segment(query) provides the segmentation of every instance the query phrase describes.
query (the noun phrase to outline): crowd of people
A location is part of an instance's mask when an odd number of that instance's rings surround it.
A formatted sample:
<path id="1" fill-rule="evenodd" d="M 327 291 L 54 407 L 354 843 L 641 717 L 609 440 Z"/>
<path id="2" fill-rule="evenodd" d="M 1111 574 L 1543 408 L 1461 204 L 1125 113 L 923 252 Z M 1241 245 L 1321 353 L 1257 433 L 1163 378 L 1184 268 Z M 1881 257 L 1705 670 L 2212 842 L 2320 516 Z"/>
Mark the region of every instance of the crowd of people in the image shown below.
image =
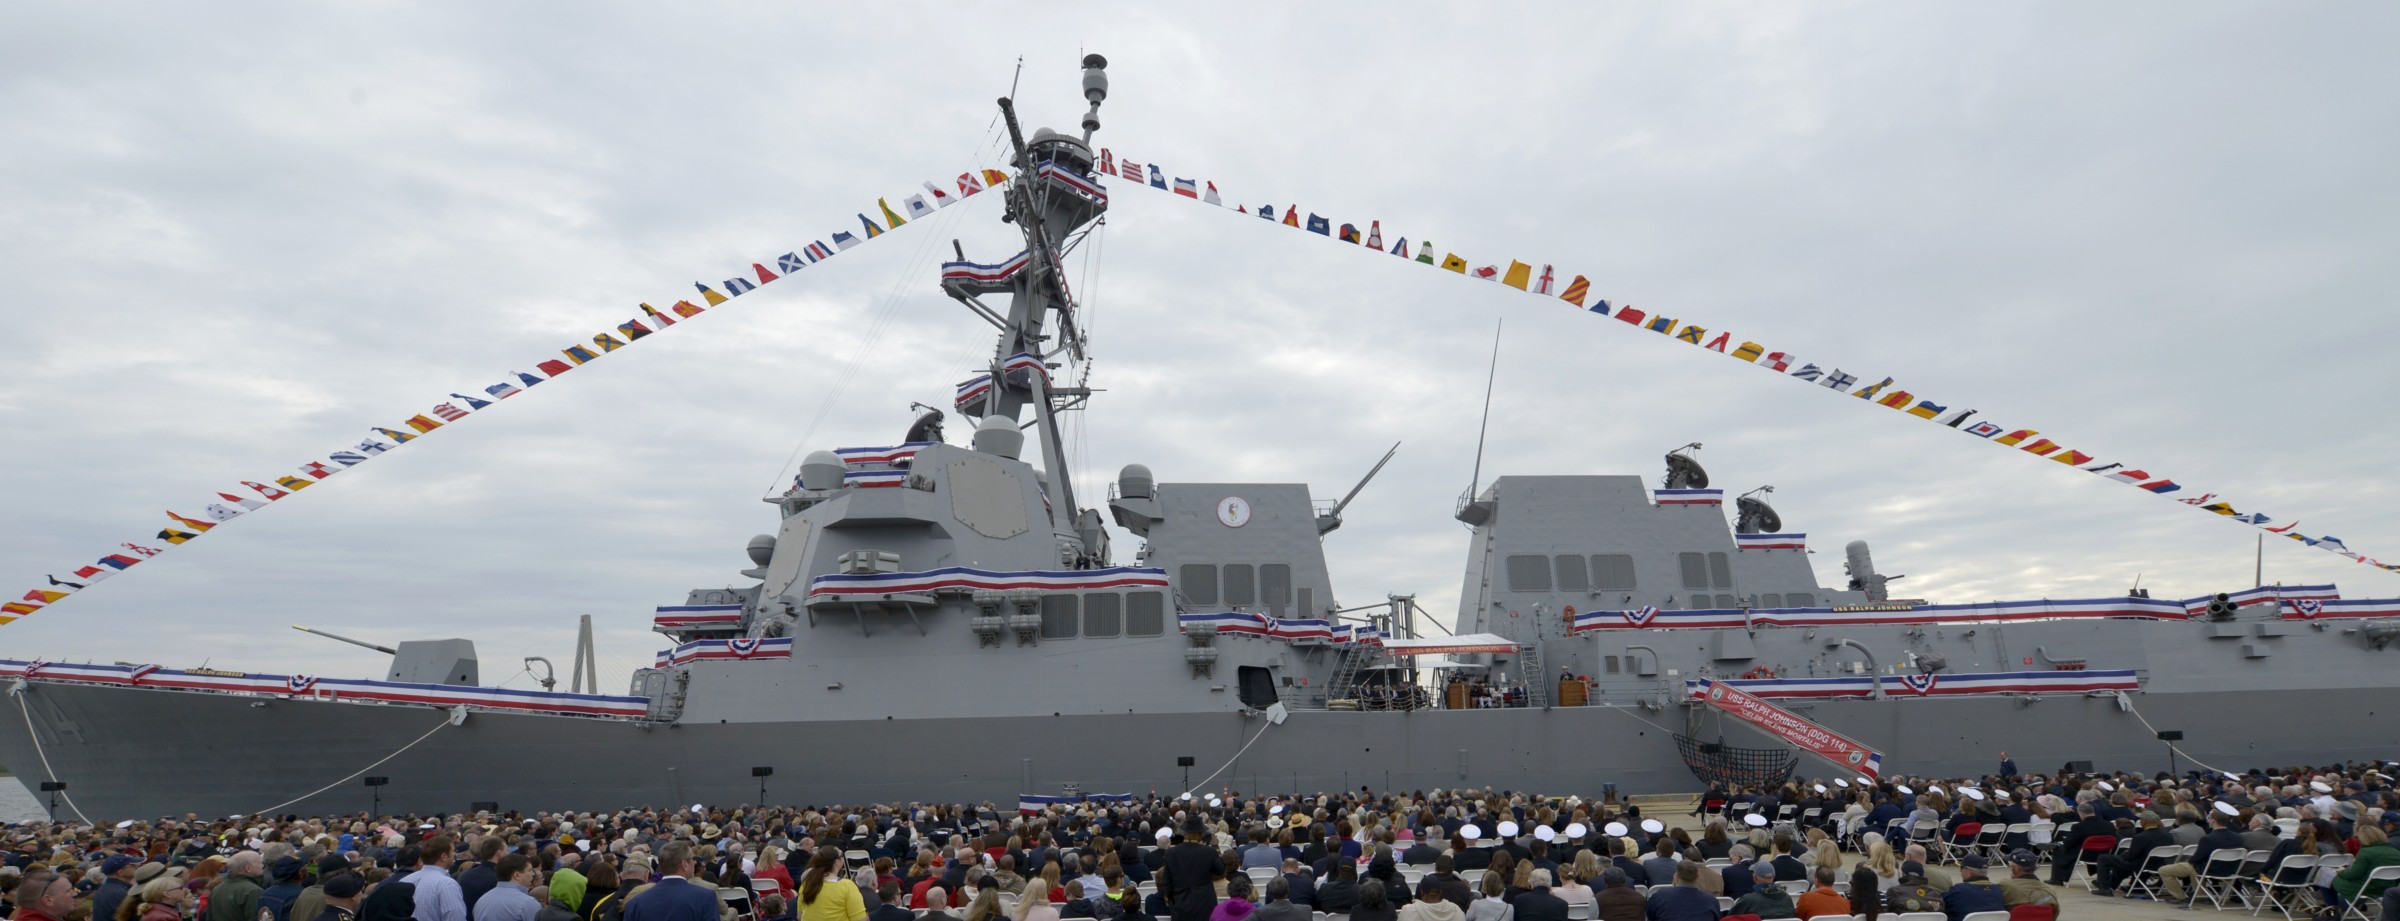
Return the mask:
<path id="1" fill-rule="evenodd" d="M 2296 883 L 2330 911 L 2380 898 L 2380 920 L 2400 921 L 2400 889 L 2370 877 L 2400 861 L 2389 839 L 2400 810 L 2391 779 L 2372 767 L 2342 765 L 2211 776 L 2021 775 L 2005 762 L 1998 774 L 1974 779 L 1793 780 L 1762 788 L 1713 788 L 1674 826 L 1625 803 L 1485 790 L 1351 791 L 1305 796 L 1208 795 L 1011 809 L 1003 806 L 911 804 L 400 816 L 172 818 L 103 827 L 58 823 L 13 824 L 0 833 L 0 900 L 16 921 L 914 921 L 1058 921 L 1154 917 L 1176 921 L 1310 921 L 1319 913 L 1360 921 L 1711 921 L 1942 912 L 1953 921 L 1987 910 L 2056 920 L 2061 890 L 2080 871 L 2093 892 L 2154 892 L 2180 906 L 2200 868 L 2172 863 L 2140 879 L 2148 851 L 2168 843 L 2219 844 L 2273 855 L 2256 873 L 2273 874 L 2286 854 L 2350 855 L 2347 867 Z M 2104 836 L 2125 847 L 2086 847 Z"/>

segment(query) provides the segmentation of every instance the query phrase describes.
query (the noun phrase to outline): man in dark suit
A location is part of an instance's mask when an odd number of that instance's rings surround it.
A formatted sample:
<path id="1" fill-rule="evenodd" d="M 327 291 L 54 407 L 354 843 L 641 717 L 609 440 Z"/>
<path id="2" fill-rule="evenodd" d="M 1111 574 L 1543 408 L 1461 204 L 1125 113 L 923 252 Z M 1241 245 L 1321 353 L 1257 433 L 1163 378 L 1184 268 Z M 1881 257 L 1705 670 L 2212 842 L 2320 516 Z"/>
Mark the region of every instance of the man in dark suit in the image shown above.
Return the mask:
<path id="1" fill-rule="evenodd" d="M 1417 866 L 1431 865 L 1440 854 L 1440 850 L 1430 844 L 1430 839 L 1419 838 L 1401 854 L 1400 862 Z"/>
<path id="2" fill-rule="evenodd" d="M 1564 901 L 1550 891 L 1551 877 L 1548 871 L 1536 869 L 1531 876 L 1531 889 L 1518 895 L 1513 904 L 1515 921 L 1568 921 L 1568 907 Z"/>
<path id="3" fill-rule="evenodd" d="M 1735 844 L 1730 851 L 1730 858 L 1733 862 L 1720 873 L 1723 883 L 1723 896 L 1738 899 L 1752 890 L 1754 883 L 1754 857 L 1748 844 Z"/>
<path id="4" fill-rule="evenodd" d="M 2087 802 L 2078 806 L 2078 820 L 2059 839 L 2052 852 L 2053 867 L 2049 884 L 2055 886 L 2066 886 L 2076 866 L 2084 840 L 2099 835 L 2115 836 L 2116 829 L 2112 822 L 2100 817 L 2097 807 Z"/>
<path id="5" fill-rule="evenodd" d="M 1435 858 L 1433 872 L 1426 875 L 1419 883 L 1419 890 L 1432 889 L 1440 891 L 1445 899 L 1464 911 L 1473 903 L 1474 895 L 1472 887 L 1456 873 L 1455 862 L 1447 855 Z"/>
<path id="6" fill-rule="evenodd" d="M 663 877 L 648 890 L 626 904 L 622 921 L 718 921 L 718 898 L 712 887 L 694 885 L 689 878 L 695 870 L 693 854 L 689 845 L 681 841 L 669 841 L 658 849 L 656 856 Z"/>
<path id="7" fill-rule="evenodd" d="M 2172 843 L 2172 837 L 2162 826 L 2158 814 L 2145 810 L 2137 815 L 2142 829 L 2132 837 L 2127 850 L 2120 854 L 2115 853 L 2100 855 L 2095 884 L 2100 895 L 2115 895 L 2117 887 L 2134 875 L 2147 860 L 2156 847 Z"/>
<path id="8" fill-rule="evenodd" d="M 881 883 L 876 894 L 880 903 L 876 907 L 868 912 L 867 921 L 914 921 L 914 913 L 901 902 L 901 882 L 897 879 L 887 879 Z"/>
<path id="9" fill-rule="evenodd" d="M 1490 866 L 1492 853 L 1490 849 L 1478 846 L 1470 846 L 1462 839 L 1454 838 L 1451 857 L 1454 868 L 1458 870 L 1477 870 L 1486 869 Z"/>
<path id="10" fill-rule="evenodd" d="M 1195 816 L 1187 822 L 1183 840 L 1172 848 L 1160 873 L 1159 892 L 1164 896 L 1173 921 L 1207 921 L 1216 906 L 1215 879 L 1225 871 L 1218 850 L 1200 842 L 1206 837 L 1206 825 Z"/>
<path id="11" fill-rule="evenodd" d="M 1773 841 L 1778 853 L 1772 862 L 1778 880 L 1806 880 L 1810 878 L 1809 868 L 1797 857 L 1800 846 L 1799 839 L 1791 836 L 1777 836 Z"/>
<path id="12" fill-rule="evenodd" d="M 1299 860 L 1287 858 L 1284 862 L 1282 878 L 1286 884 L 1290 900 L 1295 904 L 1305 906 L 1313 911 L 1317 905 L 1317 890 L 1314 878 L 1302 868 Z"/>

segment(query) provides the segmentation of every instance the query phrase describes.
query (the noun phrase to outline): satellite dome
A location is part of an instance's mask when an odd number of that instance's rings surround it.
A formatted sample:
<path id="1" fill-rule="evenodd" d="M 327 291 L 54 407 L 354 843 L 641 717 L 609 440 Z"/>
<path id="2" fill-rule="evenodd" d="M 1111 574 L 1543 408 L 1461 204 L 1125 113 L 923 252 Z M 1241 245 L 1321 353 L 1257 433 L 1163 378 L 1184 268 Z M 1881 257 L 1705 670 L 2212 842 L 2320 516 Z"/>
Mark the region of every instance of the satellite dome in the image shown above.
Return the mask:
<path id="1" fill-rule="evenodd" d="M 747 552 L 750 559 L 755 565 L 764 566 L 768 564 L 777 545 L 777 539 L 771 535 L 761 534 L 753 537 L 748 543 Z"/>
<path id="2" fill-rule="evenodd" d="M 839 488 L 843 481 L 846 465 L 842 458 L 833 452 L 821 450 L 808 454 L 801 463 L 800 476 L 802 488 L 810 490 L 829 490 Z"/>
<path id="3" fill-rule="evenodd" d="M 1154 497 L 1156 481 L 1154 474 L 1146 465 L 1136 463 L 1126 465 L 1120 472 L 1119 480 L 1120 494 L 1126 499 L 1140 498 L 1145 499 Z"/>
<path id="4" fill-rule="evenodd" d="M 1024 436 L 1015 420 L 1001 415 L 988 416 L 978 423 L 972 439 L 972 446 L 977 452 L 1013 459 L 1019 458 L 1024 442 Z"/>

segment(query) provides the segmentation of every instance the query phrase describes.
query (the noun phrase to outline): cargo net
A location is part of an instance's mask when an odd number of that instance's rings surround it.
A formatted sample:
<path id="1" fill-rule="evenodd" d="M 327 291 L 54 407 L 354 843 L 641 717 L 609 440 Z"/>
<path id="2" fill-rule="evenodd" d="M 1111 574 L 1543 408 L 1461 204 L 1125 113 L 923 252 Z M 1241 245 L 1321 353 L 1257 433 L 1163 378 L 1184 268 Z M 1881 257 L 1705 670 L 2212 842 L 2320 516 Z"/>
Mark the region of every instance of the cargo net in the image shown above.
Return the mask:
<path id="1" fill-rule="evenodd" d="M 1711 787 L 1735 789 L 1745 786 L 1771 788 L 1779 786 L 1791 779 L 1797 768 L 1798 758 L 1790 749 L 1754 749 L 1729 746 L 1719 742 L 1704 742 L 1682 734 L 1675 734 L 1674 739 L 1682 760 L 1701 782 Z"/>

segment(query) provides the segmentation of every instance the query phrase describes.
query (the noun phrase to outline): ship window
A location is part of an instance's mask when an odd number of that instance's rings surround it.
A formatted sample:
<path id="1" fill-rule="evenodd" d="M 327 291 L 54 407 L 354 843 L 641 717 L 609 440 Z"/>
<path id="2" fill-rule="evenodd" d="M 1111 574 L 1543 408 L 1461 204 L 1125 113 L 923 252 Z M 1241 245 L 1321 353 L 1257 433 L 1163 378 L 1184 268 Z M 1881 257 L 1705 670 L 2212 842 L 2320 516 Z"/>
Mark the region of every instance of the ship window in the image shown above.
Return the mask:
<path id="1" fill-rule="evenodd" d="M 1716 594 L 1713 600 L 1713 608 L 1721 610 L 1729 610 L 1737 607 L 1735 596 L 1728 594 Z"/>
<path id="2" fill-rule="evenodd" d="M 1686 552 L 1678 554 L 1682 579 L 1682 587 L 1688 589 L 1701 589 L 1709 587 L 1706 555 L 1698 552 Z"/>
<path id="3" fill-rule="evenodd" d="M 1815 607 L 1815 600 L 1812 593 L 1793 592 L 1786 595 L 1786 606 L 1796 608 Z"/>
<path id="4" fill-rule="evenodd" d="M 1782 595 L 1777 593 L 1768 593 L 1759 595 L 1758 608 L 1773 609 L 1782 607 L 1784 603 Z"/>
<path id="5" fill-rule="evenodd" d="M 1713 588 L 1723 589 L 1732 587 L 1732 581 L 1730 575 L 1728 555 L 1723 552 L 1710 552 L 1708 556 L 1708 565 Z"/>
<path id="6" fill-rule="evenodd" d="M 1238 670 L 1238 691 L 1241 702 L 1246 706 L 1256 708 L 1265 708 L 1279 702 L 1279 696 L 1268 668 L 1256 666 L 1240 666 Z"/>
<path id="7" fill-rule="evenodd" d="M 1228 564 L 1223 567 L 1223 603 L 1230 607 L 1250 606 L 1256 603 L 1254 568 L 1251 564 Z"/>
<path id="8" fill-rule="evenodd" d="M 1606 674 L 1616 674 L 1620 673 L 1619 657 L 1614 655 L 1604 656 L 1604 666 Z"/>
<path id="9" fill-rule="evenodd" d="M 1157 592 L 1135 592 L 1128 595 L 1125 600 L 1125 633 L 1129 636 L 1160 636 L 1163 632 L 1163 596 Z"/>
<path id="10" fill-rule="evenodd" d="M 1546 592 L 1551 589 L 1550 562 L 1547 557 L 1539 555 L 1510 555 L 1506 560 L 1509 590 L 1523 592 Z"/>
<path id="11" fill-rule="evenodd" d="M 1042 624 L 1040 636 L 1044 639 L 1073 639 L 1078 633 L 1078 596 L 1067 594 L 1044 595 L 1041 607 Z"/>
<path id="12" fill-rule="evenodd" d="M 1272 615 L 1278 617 L 1284 616 L 1291 597 L 1291 569 L 1289 564 L 1264 564 L 1259 567 L 1260 589 L 1263 601 Z"/>
<path id="13" fill-rule="evenodd" d="M 1628 554 L 1597 554 L 1592 557 L 1592 581 L 1594 589 L 1604 591 L 1630 591 L 1636 588 L 1635 572 L 1632 557 Z"/>
<path id="14" fill-rule="evenodd" d="M 1114 593 L 1095 593 L 1084 596 L 1083 636 L 1091 638 L 1112 638 L 1119 635 L 1121 623 L 1121 596 Z"/>
<path id="15" fill-rule="evenodd" d="M 1589 585 L 1584 558 L 1579 555 L 1560 555 L 1553 558 L 1557 586 L 1560 591 L 1573 592 L 1588 591 Z"/>
<path id="16" fill-rule="evenodd" d="M 1181 569 L 1178 587 L 1183 596 L 1196 606 L 1213 606 L 1217 604 L 1217 575 L 1215 566 L 1206 564 L 1184 564 Z"/>

